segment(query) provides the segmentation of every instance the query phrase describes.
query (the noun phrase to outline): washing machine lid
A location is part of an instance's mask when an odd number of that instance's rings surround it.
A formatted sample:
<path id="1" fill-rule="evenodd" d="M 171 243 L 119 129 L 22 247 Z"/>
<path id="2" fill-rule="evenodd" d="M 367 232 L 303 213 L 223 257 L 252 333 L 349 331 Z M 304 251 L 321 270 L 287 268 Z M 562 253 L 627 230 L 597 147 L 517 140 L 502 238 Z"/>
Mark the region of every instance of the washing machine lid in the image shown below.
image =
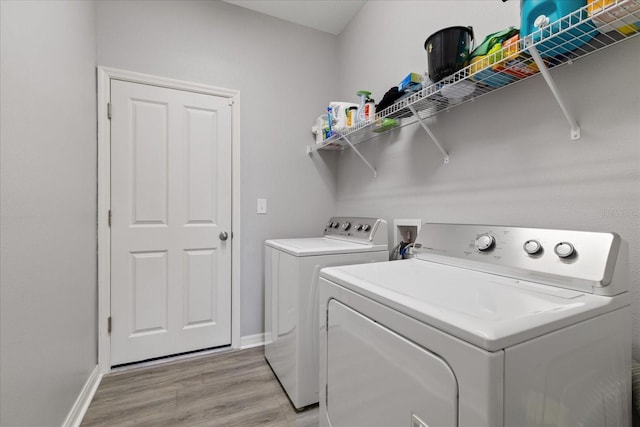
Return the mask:
<path id="1" fill-rule="evenodd" d="M 613 297 L 600 296 L 478 271 L 416 259 L 409 260 L 327 268 L 320 271 L 322 277 L 468 342 L 490 351 L 497 351 L 601 314 L 629 305 L 628 297 L 624 294 Z"/>
<path id="2" fill-rule="evenodd" d="M 388 251 L 387 245 L 375 245 L 362 243 L 327 237 L 321 237 L 317 238 L 304 238 L 288 239 L 266 240 L 265 245 L 285 252 L 295 256 L 312 256 L 332 254 L 340 254 L 383 251 Z"/>

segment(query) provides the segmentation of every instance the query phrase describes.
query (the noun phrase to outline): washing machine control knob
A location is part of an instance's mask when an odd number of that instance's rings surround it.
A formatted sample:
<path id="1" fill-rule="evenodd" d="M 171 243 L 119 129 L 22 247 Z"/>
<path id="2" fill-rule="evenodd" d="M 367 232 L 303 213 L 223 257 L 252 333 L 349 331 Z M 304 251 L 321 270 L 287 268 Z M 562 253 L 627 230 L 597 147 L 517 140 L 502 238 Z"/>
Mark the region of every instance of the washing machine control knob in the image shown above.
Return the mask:
<path id="1" fill-rule="evenodd" d="M 557 256 L 561 258 L 565 258 L 569 257 L 575 253 L 575 249 L 573 245 L 571 243 L 567 242 L 560 242 L 555 246 L 554 250 Z"/>
<path id="2" fill-rule="evenodd" d="M 495 238 L 492 235 L 488 234 L 482 234 L 476 238 L 475 243 L 476 248 L 480 251 L 486 251 L 490 249 L 494 246 L 495 242 Z"/>
<path id="3" fill-rule="evenodd" d="M 351 227 L 351 223 L 349 222 L 345 222 L 344 224 L 343 222 L 342 229 L 346 231 L 347 230 Z"/>
<path id="4" fill-rule="evenodd" d="M 333 224 L 333 228 L 338 228 L 339 224 L 338 222 L 334 222 Z"/>
<path id="5" fill-rule="evenodd" d="M 364 224 L 362 228 L 362 231 L 367 232 L 369 231 L 371 227 L 370 226 L 369 224 Z"/>
<path id="6" fill-rule="evenodd" d="M 530 255 L 534 255 L 540 252 L 542 248 L 542 247 L 539 241 L 535 240 L 528 240 L 524 243 L 523 248 L 526 253 Z"/>
<path id="7" fill-rule="evenodd" d="M 361 231 L 363 228 L 362 224 L 356 224 L 355 227 L 356 231 Z"/>

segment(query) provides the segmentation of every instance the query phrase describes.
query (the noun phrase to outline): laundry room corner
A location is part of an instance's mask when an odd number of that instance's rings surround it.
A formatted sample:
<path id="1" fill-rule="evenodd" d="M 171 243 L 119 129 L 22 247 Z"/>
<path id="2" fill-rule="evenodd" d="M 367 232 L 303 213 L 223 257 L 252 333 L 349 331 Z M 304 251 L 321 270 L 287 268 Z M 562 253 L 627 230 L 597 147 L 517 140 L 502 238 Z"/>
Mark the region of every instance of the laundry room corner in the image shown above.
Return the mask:
<path id="1" fill-rule="evenodd" d="M 194 426 L 421 427 L 640 427 L 640 0 L 0 0 L 0 427 Z"/>

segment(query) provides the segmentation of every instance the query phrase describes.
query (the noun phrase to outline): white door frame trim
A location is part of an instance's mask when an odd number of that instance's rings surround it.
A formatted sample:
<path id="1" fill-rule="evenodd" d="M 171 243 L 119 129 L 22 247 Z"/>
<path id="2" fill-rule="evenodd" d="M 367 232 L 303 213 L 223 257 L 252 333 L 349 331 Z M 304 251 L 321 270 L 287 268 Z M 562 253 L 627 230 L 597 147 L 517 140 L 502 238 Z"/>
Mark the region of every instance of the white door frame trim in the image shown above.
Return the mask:
<path id="1" fill-rule="evenodd" d="M 110 80 L 119 80 L 229 98 L 232 107 L 232 224 L 231 309 L 231 348 L 241 348 L 240 327 L 240 252 L 240 101 L 240 91 L 227 89 L 133 72 L 98 66 L 97 71 L 98 92 L 97 96 L 98 128 L 98 320 L 98 364 L 102 373 L 108 373 L 111 368 L 111 360 L 110 337 L 108 333 L 108 321 L 111 311 L 110 293 L 111 289 L 110 276 L 110 230 L 108 222 L 108 214 L 110 207 L 110 122 L 107 116 L 107 104 L 110 100 Z"/>

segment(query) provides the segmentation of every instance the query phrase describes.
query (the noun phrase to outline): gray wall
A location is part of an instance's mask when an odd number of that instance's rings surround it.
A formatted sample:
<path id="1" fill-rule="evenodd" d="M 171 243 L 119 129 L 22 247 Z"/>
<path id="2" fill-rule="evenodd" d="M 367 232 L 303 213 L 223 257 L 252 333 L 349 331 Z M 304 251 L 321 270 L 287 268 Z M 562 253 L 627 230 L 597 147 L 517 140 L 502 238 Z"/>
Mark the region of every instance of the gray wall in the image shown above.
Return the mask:
<path id="1" fill-rule="evenodd" d="M 321 233 L 324 223 L 335 211 L 335 178 L 332 153 L 309 159 L 305 152 L 306 144 L 313 141 L 310 129 L 337 88 L 332 85 L 333 77 L 328 71 L 332 59 L 337 53 L 337 40 L 335 36 L 309 29 L 221 2 L 162 1 L 158 2 L 141 1 L 97 3 L 97 51 L 99 65 L 241 90 L 241 236 L 241 332 L 243 336 L 261 333 L 263 328 L 263 241 L 268 238 L 297 237 Z M 256 215 L 256 198 L 266 198 L 268 202 L 268 215 Z"/>
<path id="2" fill-rule="evenodd" d="M 359 146 L 378 169 L 376 179 L 351 151 L 344 152 L 340 158 L 337 175 L 337 212 L 379 216 L 391 221 L 395 218 L 418 218 L 425 222 L 447 222 L 498 224 L 617 232 L 630 244 L 630 270 L 634 318 L 634 355 L 640 359 L 640 146 L 638 140 L 640 133 L 640 38 L 636 38 L 552 71 L 560 90 L 581 126 L 582 138 L 576 142 L 569 139 L 569 127 L 541 75 L 489 95 L 431 119 L 432 129 L 450 153 L 451 161 L 445 165 L 439 152 L 417 124 Z M 369 88 L 378 99 L 410 71 L 422 73 L 426 68 L 426 56 L 423 49 L 424 40 L 433 32 L 450 25 L 473 25 L 478 39 L 510 25 L 518 26 L 518 2 L 447 1 L 411 2 L 368 2 L 340 38 L 342 75 L 349 76 L 343 81 L 341 97 L 348 100 L 357 89 Z M 361 52 L 361 39 L 371 37 L 382 53 L 395 46 L 399 51 L 383 55 Z M 385 23 L 384 37 L 372 36 L 372 23 Z M 354 78 L 352 73 L 358 70 L 368 71 Z M 416 17 L 424 18 L 421 25 Z"/>
<path id="3" fill-rule="evenodd" d="M 0 287 L 0 426 L 44 426 L 61 425 L 97 362 L 96 211 L 95 12 L 91 2 L 19 2 L 1 1 L 1 30 L 1 145 L 0 232 L 1 236 Z"/>

